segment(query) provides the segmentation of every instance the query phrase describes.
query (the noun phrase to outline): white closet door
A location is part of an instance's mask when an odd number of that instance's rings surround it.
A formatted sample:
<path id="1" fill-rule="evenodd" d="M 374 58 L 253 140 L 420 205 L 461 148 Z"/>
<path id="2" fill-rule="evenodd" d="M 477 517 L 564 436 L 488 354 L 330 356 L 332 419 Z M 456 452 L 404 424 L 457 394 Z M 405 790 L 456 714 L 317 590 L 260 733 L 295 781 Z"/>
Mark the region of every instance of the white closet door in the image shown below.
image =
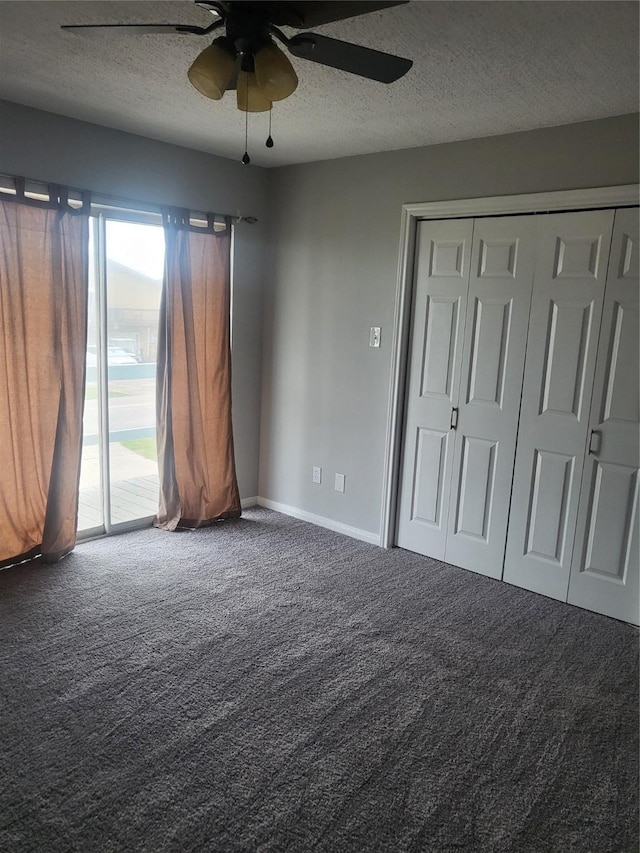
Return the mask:
<path id="1" fill-rule="evenodd" d="M 397 545 L 438 559 L 444 559 L 453 450 L 452 409 L 458 406 L 462 344 L 467 299 L 473 220 L 425 221 L 419 224 L 417 239 L 417 259 L 404 438 L 402 472 L 398 518 Z"/>
<path id="2" fill-rule="evenodd" d="M 613 220 L 613 210 L 540 216 L 537 254 L 512 498 L 503 578 L 508 582 L 565 601 L 567 595 L 580 485 L 587 433 L 592 386 Z"/>
<path id="3" fill-rule="evenodd" d="M 459 413 L 455 442 L 448 530 L 445 553 L 446 562 L 497 578 L 502 574 L 521 394 L 535 255 L 535 217 L 479 218 L 474 226 L 469 293 L 463 355 Z"/>
<path id="4" fill-rule="evenodd" d="M 589 450 L 585 462 L 568 599 L 570 603 L 636 624 L 640 624 L 639 578 L 640 572 L 638 501 L 638 476 L 640 439 L 639 416 L 639 375 L 638 264 L 638 209 L 623 209 L 616 212 L 612 252 L 607 282 L 590 420 Z"/>

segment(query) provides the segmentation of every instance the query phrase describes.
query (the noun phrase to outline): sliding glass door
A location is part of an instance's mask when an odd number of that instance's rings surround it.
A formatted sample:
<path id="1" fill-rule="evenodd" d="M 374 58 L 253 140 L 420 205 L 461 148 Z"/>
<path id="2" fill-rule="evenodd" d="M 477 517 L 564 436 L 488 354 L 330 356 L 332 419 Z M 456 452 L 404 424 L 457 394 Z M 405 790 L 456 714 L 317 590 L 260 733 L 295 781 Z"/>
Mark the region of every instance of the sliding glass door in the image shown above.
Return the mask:
<path id="1" fill-rule="evenodd" d="M 93 219 L 90 244 L 89 319 L 83 448 L 80 490 L 78 531 L 84 535 L 107 531 L 151 517 L 157 512 L 158 478 L 156 451 L 155 401 L 156 348 L 164 255 L 164 236 L 162 226 L 114 219 L 101 215 Z"/>

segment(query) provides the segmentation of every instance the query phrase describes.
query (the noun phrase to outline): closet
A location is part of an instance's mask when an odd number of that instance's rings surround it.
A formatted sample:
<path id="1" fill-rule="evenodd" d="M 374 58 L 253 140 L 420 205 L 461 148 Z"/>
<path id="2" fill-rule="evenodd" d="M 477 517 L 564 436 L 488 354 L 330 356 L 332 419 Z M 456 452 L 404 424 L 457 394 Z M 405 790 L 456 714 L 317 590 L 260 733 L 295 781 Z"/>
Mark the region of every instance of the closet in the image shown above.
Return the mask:
<path id="1" fill-rule="evenodd" d="M 638 623 L 638 243 L 638 208 L 419 222 L 416 238 L 413 304 L 396 540 L 402 547 L 627 621 Z"/>

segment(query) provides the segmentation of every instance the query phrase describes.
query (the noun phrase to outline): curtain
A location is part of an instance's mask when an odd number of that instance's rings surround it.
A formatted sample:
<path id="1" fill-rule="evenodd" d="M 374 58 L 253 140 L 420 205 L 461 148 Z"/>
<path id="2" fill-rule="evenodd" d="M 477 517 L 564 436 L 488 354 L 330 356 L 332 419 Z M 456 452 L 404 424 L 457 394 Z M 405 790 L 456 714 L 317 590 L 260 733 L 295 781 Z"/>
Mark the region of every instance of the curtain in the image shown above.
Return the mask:
<path id="1" fill-rule="evenodd" d="M 50 204 L 0 200 L 0 441 L 0 567 L 41 554 L 50 563 L 67 554 L 75 546 L 80 468 L 87 322 L 88 222 L 88 201 L 79 212 L 71 209 L 52 192 Z"/>
<path id="2" fill-rule="evenodd" d="M 218 519 L 240 516 L 241 512 L 234 460 L 231 408 L 230 297 L 230 223 L 221 233 L 215 232 L 212 221 L 208 230 L 189 227 L 188 213 L 164 210 L 166 248 L 164 284 L 161 304 L 157 362 L 157 425 L 160 492 L 159 512 L 154 525 L 167 530 L 205 526 Z"/>

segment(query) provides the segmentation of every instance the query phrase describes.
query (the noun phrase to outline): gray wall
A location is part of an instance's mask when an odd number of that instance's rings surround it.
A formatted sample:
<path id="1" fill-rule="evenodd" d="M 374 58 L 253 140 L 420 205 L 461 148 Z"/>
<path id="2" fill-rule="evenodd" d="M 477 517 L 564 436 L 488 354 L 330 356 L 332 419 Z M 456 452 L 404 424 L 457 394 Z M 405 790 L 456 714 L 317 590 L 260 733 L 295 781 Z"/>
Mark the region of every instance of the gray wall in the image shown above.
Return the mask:
<path id="1" fill-rule="evenodd" d="M 257 216 L 260 221 L 257 225 L 240 224 L 236 227 L 234 246 L 233 343 L 233 415 L 237 470 L 241 496 L 256 496 L 259 443 L 262 302 L 266 220 L 266 171 L 253 166 L 248 168 L 229 160 L 7 102 L 0 102 L 0 171 L 43 181 L 56 182 L 128 199 L 186 207 L 190 209 Z"/>
<path id="2" fill-rule="evenodd" d="M 637 183 L 638 120 L 630 116 L 512 135 L 270 170 L 242 166 L 229 160 L 13 104 L 0 102 L 0 171 L 72 185 L 127 198 L 259 217 L 259 224 L 237 226 L 234 256 L 233 373 L 234 430 L 238 473 L 242 497 L 257 495 L 378 534 L 380 519 L 382 477 L 401 207 L 404 203 Z M 369 326 L 383 325 L 382 349 L 368 348 Z M 261 319 L 266 259 L 269 268 L 263 349 Z M 345 494 L 333 491 L 334 472 L 347 474 Z M 319 487 L 311 483 L 311 466 L 323 466 L 323 482 Z M 260 426 L 260 483 L 256 482 Z M 262 365 L 262 407 L 260 416 L 260 370 Z"/>
<path id="3" fill-rule="evenodd" d="M 623 117 L 503 136 L 282 168 L 269 173 L 271 271 L 265 310 L 260 485 L 260 496 L 376 534 L 379 527 L 393 319 L 402 204 L 626 184 L 638 182 L 638 116 Z M 383 326 L 381 350 L 368 348 L 369 326 Z M 334 472 L 346 473 L 346 493 L 334 492 Z M 312 484 L 312 465 L 323 466 L 323 484 Z"/>

